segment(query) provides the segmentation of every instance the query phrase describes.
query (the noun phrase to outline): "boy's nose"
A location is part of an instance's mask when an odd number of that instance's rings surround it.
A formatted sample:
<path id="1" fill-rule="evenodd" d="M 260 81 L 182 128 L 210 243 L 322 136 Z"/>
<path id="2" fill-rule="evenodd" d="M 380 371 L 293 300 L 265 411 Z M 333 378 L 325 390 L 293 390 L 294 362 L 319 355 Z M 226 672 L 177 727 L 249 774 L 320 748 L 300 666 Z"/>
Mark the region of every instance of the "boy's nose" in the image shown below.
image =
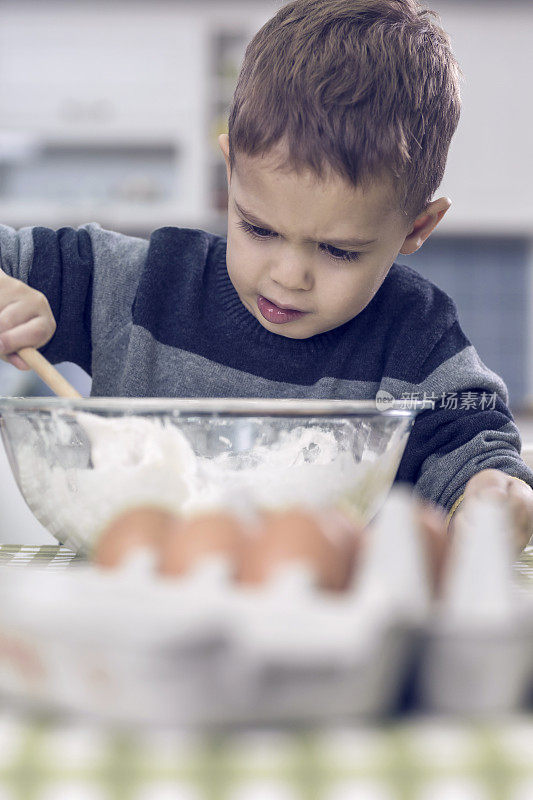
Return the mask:
<path id="1" fill-rule="evenodd" d="M 270 276 L 274 282 L 285 289 L 293 291 L 311 289 L 313 285 L 313 276 L 307 259 L 291 259 L 289 260 L 277 261 L 272 267 L 270 271 Z"/>

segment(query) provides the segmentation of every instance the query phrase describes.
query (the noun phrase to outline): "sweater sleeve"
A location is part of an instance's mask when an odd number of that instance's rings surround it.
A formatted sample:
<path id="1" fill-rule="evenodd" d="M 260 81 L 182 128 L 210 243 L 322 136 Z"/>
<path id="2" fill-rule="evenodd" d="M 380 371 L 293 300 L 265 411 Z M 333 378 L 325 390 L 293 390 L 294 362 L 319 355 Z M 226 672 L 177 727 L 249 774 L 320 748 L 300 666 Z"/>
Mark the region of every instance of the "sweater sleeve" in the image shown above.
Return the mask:
<path id="1" fill-rule="evenodd" d="M 6 226 L 0 226 L 0 268 L 7 274 L 42 292 L 47 298 L 57 325 L 55 335 L 40 351 L 53 363 L 72 361 L 92 375 L 92 351 L 99 340 L 108 337 L 131 317 L 131 308 L 140 274 L 146 258 L 147 241 L 103 230 L 98 224 L 91 223 L 77 229 L 65 227 L 56 231 L 41 227 L 26 227 L 18 231 Z"/>
<path id="2" fill-rule="evenodd" d="M 456 321 L 433 347 L 421 368 L 421 379 L 418 384 L 401 386 L 395 381 L 395 396 L 406 399 L 429 400 L 433 407 L 419 414 L 414 425 L 396 479 L 413 483 L 421 496 L 450 510 L 463 492 L 467 482 L 473 475 L 485 469 L 498 469 L 514 477 L 520 478 L 533 488 L 533 473 L 520 458 L 521 439 L 507 404 L 507 390 L 503 381 L 483 364 L 473 346 L 468 343 Z"/>

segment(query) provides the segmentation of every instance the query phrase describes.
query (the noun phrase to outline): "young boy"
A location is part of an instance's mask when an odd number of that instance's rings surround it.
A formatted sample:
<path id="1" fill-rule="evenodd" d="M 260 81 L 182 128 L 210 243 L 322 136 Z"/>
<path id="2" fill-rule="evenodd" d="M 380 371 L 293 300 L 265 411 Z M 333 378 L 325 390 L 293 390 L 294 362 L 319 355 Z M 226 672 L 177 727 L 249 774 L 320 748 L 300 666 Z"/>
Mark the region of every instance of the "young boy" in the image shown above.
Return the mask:
<path id="1" fill-rule="evenodd" d="M 442 291 L 407 267 L 394 264 L 396 256 L 417 251 L 448 210 L 449 199 L 431 199 L 442 178 L 449 144 L 459 119 L 458 69 L 445 34 L 415 0 L 296 0 L 285 6 L 257 33 L 247 50 L 229 118 L 229 134 L 220 137 L 229 183 L 228 240 L 203 231 L 166 227 L 153 232 L 149 241 L 106 231 L 91 223 L 78 229 L 0 228 L 0 348 L 11 364 L 25 368 L 16 350 L 33 344 L 54 362 L 73 361 L 93 375 L 92 395 L 365 398 L 413 393 L 435 399 L 435 408 L 419 414 L 398 472 L 398 479 L 413 483 L 420 495 L 453 513 L 464 494 L 477 494 L 488 486 L 506 497 L 513 512 L 521 545 L 526 543 L 533 528 L 533 475 L 520 458 L 520 438 L 507 405 L 507 391 L 500 378 L 485 367 L 459 327 L 454 304 Z M 477 403 L 450 403 L 447 398 L 466 395 Z"/>

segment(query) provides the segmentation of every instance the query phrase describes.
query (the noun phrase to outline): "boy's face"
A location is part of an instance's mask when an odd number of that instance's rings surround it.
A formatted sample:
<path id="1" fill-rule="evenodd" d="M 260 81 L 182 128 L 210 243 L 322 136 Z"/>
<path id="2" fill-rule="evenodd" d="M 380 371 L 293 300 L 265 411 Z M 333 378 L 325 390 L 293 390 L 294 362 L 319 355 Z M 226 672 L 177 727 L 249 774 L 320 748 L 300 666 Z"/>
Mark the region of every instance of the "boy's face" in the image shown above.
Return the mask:
<path id="1" fill-rule="evenodd" d="M 244 306 L 267 330 L 293 339 L 304 339 L 336 328 L 354 317 L 366 307 L 381 285 L 399 252 L 414 252 L 444 213 L 445 209 L 427 232 L 409 221 L 395 205 L 392 186 L 386 179 L 375 181 L 364 191 L 349 184 L 333 174 L 322 182 L 312 173 L 283 172 L 274 168 L 279 159 L 279 152 L 256 158 L 238 154 L 233 172 L 230 177 L 227 135 L 219 139 L 228 167 L 229 202 L 228 207 L 227 266 L 230 278 Z M 411 241 L 415 231 L 420 235 Z"/>

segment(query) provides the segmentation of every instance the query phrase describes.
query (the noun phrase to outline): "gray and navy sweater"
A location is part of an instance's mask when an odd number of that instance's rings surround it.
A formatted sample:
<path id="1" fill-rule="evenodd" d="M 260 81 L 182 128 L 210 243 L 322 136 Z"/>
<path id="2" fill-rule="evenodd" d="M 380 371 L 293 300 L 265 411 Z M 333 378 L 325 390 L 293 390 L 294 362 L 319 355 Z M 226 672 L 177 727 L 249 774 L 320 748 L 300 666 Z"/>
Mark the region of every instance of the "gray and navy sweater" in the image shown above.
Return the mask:
<path id="1" fill-rule="evenodd" d="M 57 323 L 56 334 L 41 352 L 54 363 L 71 361 L 91 374 L 93 396 L 158 397 L 240 397 L 373 399 L 380 390 L 399 398 L 435 399 L 435 408 L 418 415 L 396 478 L 414 484 L 419 494 L 449 510 L 462 493 L 468 478 L 485 468 L 496 468 L 533 485 L 533 474 L 520 459 L 520 438 L 507 405 L 507 390 L 501 379 L 484 365 L 460 328 L 454 303 L 446 294 L 408 267 L 395 264 L 371 302 L 356 317 L 336 329 L 299 341 L 266 331 L 241 303 L 226 270 L 226 239 L 200 230 L 166 227 L 155 231 L 148 240 L 110 232 L 93 223 L 77 229 L 13 228 L 0 226 L 0 269 L 46 294 Z"/>

